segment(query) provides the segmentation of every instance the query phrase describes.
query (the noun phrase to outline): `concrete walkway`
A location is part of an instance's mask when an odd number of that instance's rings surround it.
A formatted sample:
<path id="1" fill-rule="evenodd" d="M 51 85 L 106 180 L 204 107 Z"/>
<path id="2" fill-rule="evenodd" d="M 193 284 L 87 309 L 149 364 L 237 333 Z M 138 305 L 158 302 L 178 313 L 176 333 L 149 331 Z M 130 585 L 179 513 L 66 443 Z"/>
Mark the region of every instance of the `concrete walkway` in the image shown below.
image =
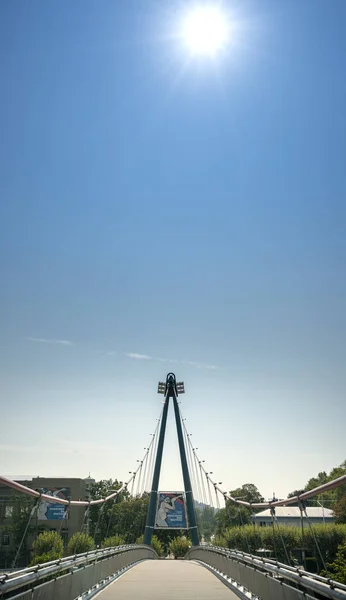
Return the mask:
<path id="1" fill-rule="evenodd" d="M 180 560 L 147 560 L 132 568 L 96 596 L 97 600 L 238 600 L 237 596 L 213 574 L 207 569 L 195 562 Z"/>

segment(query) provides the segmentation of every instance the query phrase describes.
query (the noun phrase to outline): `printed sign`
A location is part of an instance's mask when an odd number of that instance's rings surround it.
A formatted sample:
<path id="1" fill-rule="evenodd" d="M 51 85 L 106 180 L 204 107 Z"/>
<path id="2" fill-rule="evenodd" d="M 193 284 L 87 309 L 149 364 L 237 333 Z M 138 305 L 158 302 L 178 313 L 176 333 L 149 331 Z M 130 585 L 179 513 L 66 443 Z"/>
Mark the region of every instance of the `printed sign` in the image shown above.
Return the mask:
<path id="1" fill-rule="evenodd" d="M 185 505 L 185 498 L 183 492 L 159 492 L 155 524 L 155 529 L 187 529 L 187 519 Z"/>
<path id="2" fill-rule="evenodd" d="M 37 516 L 38 520 L 61 520 L 67 518 L 67 505 L 51 502 L 45 500 L 41 500 L 38 510 L 38 514 Z M 63 488 L 59 489 L 55 488 L 40 488 L 40 492 L 48 495 L 61 498 L 66 500 L 70 500 L 70 488 Z"/>

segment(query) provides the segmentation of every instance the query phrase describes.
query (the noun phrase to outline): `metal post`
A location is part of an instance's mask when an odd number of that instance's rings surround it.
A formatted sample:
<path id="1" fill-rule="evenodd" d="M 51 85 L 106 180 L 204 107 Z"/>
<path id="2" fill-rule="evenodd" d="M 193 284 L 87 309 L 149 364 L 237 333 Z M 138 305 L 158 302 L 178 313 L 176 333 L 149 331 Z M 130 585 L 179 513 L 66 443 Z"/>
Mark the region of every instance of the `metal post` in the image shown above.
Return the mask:
<path id="1" fill-rule="evenodd" d="M 169 402 L 169 396 L 167 393 L 166 396 L 163 411 L 158 444 L 153 477 L 146 523 L 144 535 L 144 544 L 151 545 L 152 536 L 155 524 L 156 512 L 157 505 L 158 489 L 160 474 L 163 450 L 166 426 Z"/>
<path id="2" fill-rule="evenodd" d="M 181 422 L 178 405 L 174 388 L 172 388 L 171 395 L 173 398 L 174 409 L 180 454 L 183 476 L 186 499 L 186 503 L 189 526 L 189 529 L 193 546 L 199 546 L 199 538 L 195 511 L 193 501 L 193 496 L 191 483 L 186 456 Z"/>

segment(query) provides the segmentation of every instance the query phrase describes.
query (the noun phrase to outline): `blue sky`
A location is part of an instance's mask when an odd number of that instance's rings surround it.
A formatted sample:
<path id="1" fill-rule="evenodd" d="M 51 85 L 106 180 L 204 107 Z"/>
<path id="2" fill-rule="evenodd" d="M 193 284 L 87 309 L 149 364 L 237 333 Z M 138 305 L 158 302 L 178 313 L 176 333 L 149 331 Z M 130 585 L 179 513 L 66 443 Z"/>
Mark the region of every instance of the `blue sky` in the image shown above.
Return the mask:
<path id="1" fill-rule="evenodd" d="M 345 35 L 346 3 L 342 0 L 225 1 L 223 9 L 233 24 L 230 45 L 215 58 L 190 58 L 179 37 L 180 16 L 193 4 L 185 0 L 47 1 L 5 0 L 0 5 L 1 93 L 0 189 L 1 193 L 1 413 L 0 472 L 6 475 L 57 475 L 125 478 L 147 446 L 161 407 L 156 385 L 172 369 L 188 389 L 181 406 L 189 428 L 206 464 L 228 490 L 252 481 L 265 496 L 284 496 L 319 471 L 328 470 L 345 459 L 346 211 L 346 122 Z M 162 475 L 162 486 L 171 490 L 182 484 L 171 420 Z"/>

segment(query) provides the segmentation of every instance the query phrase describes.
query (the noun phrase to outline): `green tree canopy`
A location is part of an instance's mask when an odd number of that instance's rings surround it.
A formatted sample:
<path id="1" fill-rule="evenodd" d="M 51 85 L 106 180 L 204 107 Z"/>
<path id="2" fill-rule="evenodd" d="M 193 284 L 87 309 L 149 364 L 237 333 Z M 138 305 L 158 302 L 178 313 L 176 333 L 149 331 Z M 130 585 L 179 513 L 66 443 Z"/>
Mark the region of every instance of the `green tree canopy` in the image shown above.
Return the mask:
<path id="1" fill-rule="evenodd" d="M 32 548 L 32 556 L 31 565 L 41 564 L 47 562 L 61 558 L 63 555 L 64 549 L 63 540 L 61 536 L 56 532 L 52 531 L 46 531 L 41 533 L 33 543 Z"/>
<path id="2" fill-rule="evenodd" d="M 174 539 L 170 544 L 169 548 L 171 553 L 173 554 L 175 558 L 184 557 L 187 552 L 191 546 L 191 543 L 189 539 L 184 536 L 179 536 Z"/>
<path id="3" fill-rule="evenodd" d="M 164 547 L 162 543 L 156 535 L 153 535 L 151 545 L 158 555 L 159 556 L 163 556 L 164 552 Z M 137 544 L 143 544 L 144 542 L 144 535 L 141 535 L 136 541 Z"/>
<path id="4" fill-rule="evenodd" d="M 88 517 L 90 534 L 93 536 L 97 545 L 101 540 L 110 535 L 109 526 L 111 512 L 115 503 L 121 503 L 122 501 L 130 496 L 128 490 L 124 490 L 115 497 L 104 504 L 91 506 Z M 92 500 L 95 500 L 107 497 L 115 491 L 121 488 L 122 483 L 116 479 L 109 479 L 107 480 L 101 480 L 92 484 L 90 495 Z"/>
<path id="5" fill-rule="evenodd" d="M 306 501 L 308 506 L 323 506 L 333 510 L 335 514 L 337 523 L 346 523 L 346 483 L 334 489 L 323 492 Z M 289 494 L 288 497 L 292 497 L 313 489 L 338 478 L 346 474 L 346 460 L 338 466 L 333 468 L 328 475 L 325 471 L 319 472 L 317 476 L 309 479 L 303 490 L 297 490 Z"/>
<path id="6" fill-rule="evenodd" d="M 219 535 L 225 530 L 230 527 L 234 527 L 248 524 L 252 522 L 252 517 L 253 513 L 252 509 L 240 505 L 227 499 L 225 508 L 220 510 L 215 516 L 216 528 L 216 533 Z M 252 503 L 263 502 L 264 499 L 255 485 L 251 483 L 247 483 L 236 489 L 230 491 L 230 494 L 233 498 Z"/>
<path id="7" fill-rule="evenodd" d="M 341 544 L 339 545 L 334 562 L 328 564 L 328 571 L 329 571 L 328 575 L 333 579 L 343 584 L 346 584 L 346 540 Z M 322 573 L 326 576 L 327 576 L 327 573 Z"/>
<path id="8" fill-rule="evenodd" d="M 77 532 L 73 534 L 68 544 L 68 555 L 72 555 L 87 552 L 93 550 L 95 546 L 93 538 L 85 533 Z"/>

